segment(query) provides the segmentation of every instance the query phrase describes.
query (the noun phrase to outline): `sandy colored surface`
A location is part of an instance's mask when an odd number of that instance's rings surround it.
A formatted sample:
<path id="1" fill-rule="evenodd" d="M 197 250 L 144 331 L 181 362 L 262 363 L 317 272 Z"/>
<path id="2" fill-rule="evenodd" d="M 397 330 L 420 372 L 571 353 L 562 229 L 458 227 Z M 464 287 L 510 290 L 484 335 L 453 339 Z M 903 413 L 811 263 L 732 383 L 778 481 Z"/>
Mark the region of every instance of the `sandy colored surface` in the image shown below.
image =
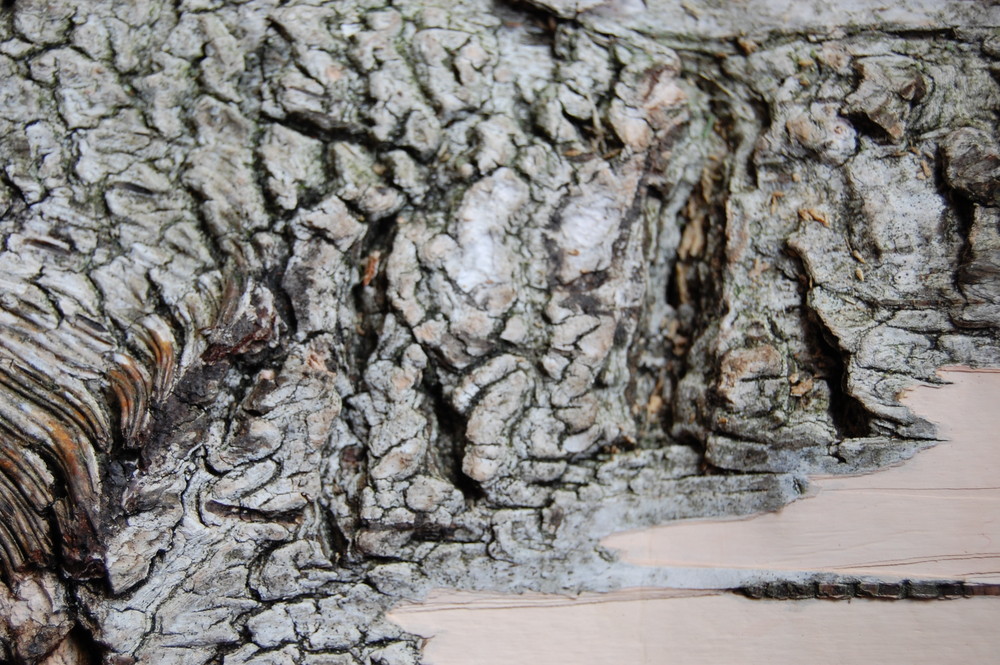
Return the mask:
<path id="1" fill-rule="evenodd" d="M 995 662 L 1000 649 L 1000 601 L 992 597 L 942 601 L 755 601 L 728 593 L 649 589 L 629 589 L 606 594 L 588 594 L 577 597 L 436 592 L 424 604 L 398 607 L 389 617 L 407 630 L 429 638 L 424 657 L 429 665 L 678 664 L 893 663 L 926 664 Z M 893 578 L 958 578 L 976 582 L 1000 580 L 1000 371 L 943 371 L 951 386 L 914 388 L 904 400 L 918 413 L 939 423 L 945 441 L 903 465 L 867 476 L 816 478 L 816 494 L 779 512 L 741 521 L 691 521 L 612 536 L 604 544 L 622 549 L 625 559 L 637 564 L 708 570 L 719 568 L 801 571 L 833 571 Z"/>
<path id="2" fill-rule="evenodd" d="M 908 393 L 904 401 L 919 414 L 941 424 L 941 436 L 947 440 L 921 453 L 906 463 L 878 473 L 853 477 L 826 477 L 814 479 L 814 496 L 788 505 L 779 512 L 740 521 L 689 521 L 610 536 L 603 544 L 622 551 L 626 561 L 646 566 L 711 567 L 797 571 L 821 571 L 911 578 L 941 578 L 1000 583 L 1000 372 L 950 370 L 941 373 L 952 384 L 941 387 L 919 386 Z"/>
<path id="3" fill-rule="evenodd" d="M 425 605 L 399 608 L 389 616 L 406 629 L 432 638 L 425 648 L 425 662 L 431 665 L 640 665 L 653 664 L 760 665 L 858 663 L 943 665 L 953 663 L 981 664 L 994 662 L 1000 650 L 1000 631 L 996 630 L 1000 604 L 996 599 L 982 598 L 935 602 L 833 601 L 756 601 L 729 594 L 665 596 L 662 592 L 631 590 L 571 600 L 540 596 L 496 596 L 448 593 L 432 596 Z"/>

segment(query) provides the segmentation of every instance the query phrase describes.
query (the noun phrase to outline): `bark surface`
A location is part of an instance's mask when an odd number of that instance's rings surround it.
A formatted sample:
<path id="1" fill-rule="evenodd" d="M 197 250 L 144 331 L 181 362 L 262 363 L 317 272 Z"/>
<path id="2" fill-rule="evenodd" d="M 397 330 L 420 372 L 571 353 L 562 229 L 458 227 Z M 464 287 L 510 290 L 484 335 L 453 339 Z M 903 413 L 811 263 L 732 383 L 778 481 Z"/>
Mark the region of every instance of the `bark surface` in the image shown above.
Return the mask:
<path id="1" fill-rule="evenodd" d="M 571 592 L 650 582 L 655 574 L 621 565 L 596 543 L 611 531 L 691 516 L 736 515 L 778 508 L 805 492 L 807 472 L 855 473 L 897 462 L 934 443 L 934 429 L 897 402 L 900 391 L 948 364 L 1000 365 L 1000 152 L 995 131 L 999 94 L 1000 9 L 980 3 L 912 0 L 882 11 L 867 3 L 673 2 L 304 1 L 158 2 L 15 0 L 0 10 L 0 656 L 15 663 L 411 664 L 419 661 L 419 641 L 382 618 L 387 607 L 434 587 Z"/>

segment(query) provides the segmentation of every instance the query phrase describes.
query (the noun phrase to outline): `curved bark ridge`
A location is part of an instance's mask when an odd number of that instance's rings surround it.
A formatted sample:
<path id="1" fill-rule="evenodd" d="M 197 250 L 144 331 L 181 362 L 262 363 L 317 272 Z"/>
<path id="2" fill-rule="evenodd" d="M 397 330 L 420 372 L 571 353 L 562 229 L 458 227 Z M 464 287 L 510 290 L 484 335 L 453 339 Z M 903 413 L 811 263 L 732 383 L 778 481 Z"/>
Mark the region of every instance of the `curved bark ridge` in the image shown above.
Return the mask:
<path id="1" fill-rule="evenodd" d="M 687 41 L 628 25 L 628 3 L 543 13 L 488 3 L 248 2 L 219 7 L 212 3 L 17 2 L 0 13 L 0 230 L 0 462 L 0 654 L 32 664 L 88 633 L 110 662 L 205 663 L 413 663 L 418 642 L 381 618 L 385 607 L 434 585 L 555 591 L 614 588 L 642 574 L 617 565 L 595 543 L 612 530 L 690 516 L 741 514 L 778 507 L 800 495 L 808 472 L 856 472 L 898 461 L 933 442 L 934 431 L 897 402 L 899 391 L 948 363 L 999 363 L 1000 271 L 996 178 L 1000 154 L 992 129 L 1000 95 L 990 68 L 1000 46 L 974 31 L 887 35 L 859 31 Z"/>

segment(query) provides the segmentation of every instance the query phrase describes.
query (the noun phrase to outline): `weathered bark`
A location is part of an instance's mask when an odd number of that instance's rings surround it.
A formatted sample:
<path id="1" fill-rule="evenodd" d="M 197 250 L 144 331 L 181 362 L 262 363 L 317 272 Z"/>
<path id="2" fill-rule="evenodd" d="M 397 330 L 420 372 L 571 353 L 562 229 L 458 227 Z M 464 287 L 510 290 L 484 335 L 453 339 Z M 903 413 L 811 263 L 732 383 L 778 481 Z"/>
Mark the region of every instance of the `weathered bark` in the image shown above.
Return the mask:
<path id="1" fill-rule="evenodd" d="M 0 426 L 0 654 L 15 662 L 416 663 L 418 642 L 381 618 L 387 606 L 434 586 L 561 591 L 606 589 L 650 579 L 616 562 L 595 543 L 612 530 L 696 515 L 742 514 L 779 507 L 801 495 L 807 472 L 856 472 L 899 461 L 934 441 L 933 429 L 896 402 L 900 390 L 949 363 L 1000 364 L 1000 232 L 998 222 L 995 59 L 997 9 L 966 2 L 907 2 L 903 13 L 882 16 L 860 1 L 780 15 L 765 1 L 720 10 L 708 2 L 461 2 L 92 2 L 15 0 L 0 13 L 0 232 Z"/>

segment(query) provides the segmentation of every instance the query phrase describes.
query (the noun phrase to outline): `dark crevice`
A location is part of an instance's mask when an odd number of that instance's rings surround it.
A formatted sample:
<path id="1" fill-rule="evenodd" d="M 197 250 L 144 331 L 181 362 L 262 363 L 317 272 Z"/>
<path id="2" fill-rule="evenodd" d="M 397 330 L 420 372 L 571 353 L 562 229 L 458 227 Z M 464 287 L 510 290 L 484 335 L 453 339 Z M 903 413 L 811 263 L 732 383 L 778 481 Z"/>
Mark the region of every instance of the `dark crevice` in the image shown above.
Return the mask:
<path id="1" fill-rule="evenodd" d="M 486 494 L 478 483 L 464 474 L 461 467 L 465 451 L 465 440 L 466 418 L 455 409 L 451 405 L 444 396 L 442 387 L 429 370 L 425 371 L 423 385 L 425 394 L 427 394 L 439 429 L 438 434 L 439 445 L 434 448 L 435 454 L 431 454 L 432 461 L 439 473 L 461 491 L 469 505 L 485 498 Z"/>
<path id="2" fill-rule="evenodd" d="M 494 0 L 492 7 L 493 13 L 501 19 L 503 25 L 508 29 L 524 28 L 526 34 L 538 44 L 546 46 L 552 49 L 554 45 L 556 31 L 563 20 L 537 5 L 521 0 Z"/>
<path id="3" fill-rule="evenodd" d="M 461 539 L 456 537 L 459 531 L 459 527 L 447 526 L 430 522 L 422 515 L 418 515 L 415 523 L 412 537 L 414 541 L 425 542 L 433 542 L 446 543 L 461 542 Z"/>
<path id="4" fill-rule="evenodd" d="M 343 565 L 353 560 L 352 543 L 338 522 L 336 516 L 328 506 L 320 506 L 322 521 L 321 526 L 323 537 L 324 551 L 334 564 Z"/>
<path id="5" fill-rule="evenodd" d="M 204 505 L 204 509 L 208 512 L 221 517 L 233 518 L 248 522 L 271 523 L 286 525 L 299 525 L 302 520 L 302 509 L 295 509 L 280 511 L 272 511 L 256 509 L 226 504 L 213 500 L 209 500 Z"/>
<path id="6" fill-rule="evenodd" d="M 960 267 L 956 275 L 959 283 L 966 281 L 967 276 L 965 272 L 966 265 L 971 257 L 971 247 L 969 236 L 974 223 L 975 205 L 968 197 L 953 189 L 946 193 L 956 220 L 958 228 L 958 232 L 962 240 L 962 248 L 959 261 Z"/>
<path id="7" fill-rule="evenodd" d="M 346 366 L 359 373 L 351 378 L 357 385 L 362 382 L 361 372 L 377 349 L 386 315 L 390 308 L 388 300 L 388 279 L 385 269 L 385 259 L 389 256 L 397 229 L 396 217 L 388 216 L 369 223 L 365 235 L 353 248 L 351 257 L 357 266 L 360 278 L 351 289 L 358 321 L 355 332 L 350 344 L 352 357 Z"/>
<path id="8" fill-rule="evenodd" d="M 721 274 L 725 261 L 725 203 L 728 165 L 721 159 L 712 170 L 703 171 L 701 180 L 691 193 L 689 200 L 681 214 L 686 221 L 682 236 L 690 231 L 703 235 L 703 249 L 696 254 L 679 253 L 667 285 L 666 300 L 676 314 L 676 330 L 672 331 L 667 380 L 672 381 L 674 400 L 678 395 L 676 388 L 687 372 L 695 368 L 704 358 L 692 356 L 692 348 L 724 315 Z M 678 417 L 676 404 L 664 410 L 663 425 L 666 431 L 673 430 Z M 689 432 L 686 436 L 682 429 L 680 441 L 701 449 L 705 444 Z M 700 231 L 691 230 L 692 225 L 700 226 Z"/>
<path id="9" fill-rule="evenodd" d="M 839 349 L 835 340 L 813 311 L 808 309 L 805 322 L 806 332 L 803 338 L 814 341 L 815 349 L 811 360 L 814 366 L 805 368 L 815 376 L 825 378 L 830 388 L 830 414 L 834 428 L 842 439 L 859 438 L 871 434 L 873 417 L 857 398 L 851 395 L 847 389 L 847 354 Z"/>
<path id="10" fill-rule="evenodd" d="M 769 130 L 773 122 L 770 105 L 756 96 L 750 96 L 745 100 L 747 105 L 754 110 L 754 131 L 751 136 L 738 135 L 737 127 L 746 128 L 746 123 L 739 125 L 734 125 L 732 129 L 727 126 L 721 127 L 725 138 L 732 143 L 738 140 L 741 143 L 754 142 Z M 745 166 L 745 172 L 747 179 L 747 187 L 757 190 L 760 186 L 758 179 L 758 168 L 756 162 L 756 151 L 752 149 L 747 151 L 747 158 Z M 730 133 L 735 135 L 731 138 L 727 137 Z"/>
<path id="11" fill-rule="evenodd" d="M 301 111 L 291 113 L 282 118 L 264 117 L 264 119 L 274 122 L 303 135 L 326 143 L 347 142 L 360 144 L 374 151 L 380 148 L 381 144 L 372 138 L 366 133 L 358 130 L 346 124 L 334 124 L 328 115 L 310 114 Z"/>
<path id="12" fill-rule="evenodd" d="M 74 641 L 79 653 L 82 658 L 73 665 L 99 665 L 103 660 L 103 656 L 110 651 L 95 639 L 91 632 L 78 623 L 71 631 L 68 638 Z"/>
<path id="13" fill-rule="evenodd" d="M 885 129 L 863 112 L 851 112 L 845 116 L 851 123 L 859 133 L 870 137 L 876 144 L 883 145 L 889 145 L 894 142 L 892 138 Z"/>

